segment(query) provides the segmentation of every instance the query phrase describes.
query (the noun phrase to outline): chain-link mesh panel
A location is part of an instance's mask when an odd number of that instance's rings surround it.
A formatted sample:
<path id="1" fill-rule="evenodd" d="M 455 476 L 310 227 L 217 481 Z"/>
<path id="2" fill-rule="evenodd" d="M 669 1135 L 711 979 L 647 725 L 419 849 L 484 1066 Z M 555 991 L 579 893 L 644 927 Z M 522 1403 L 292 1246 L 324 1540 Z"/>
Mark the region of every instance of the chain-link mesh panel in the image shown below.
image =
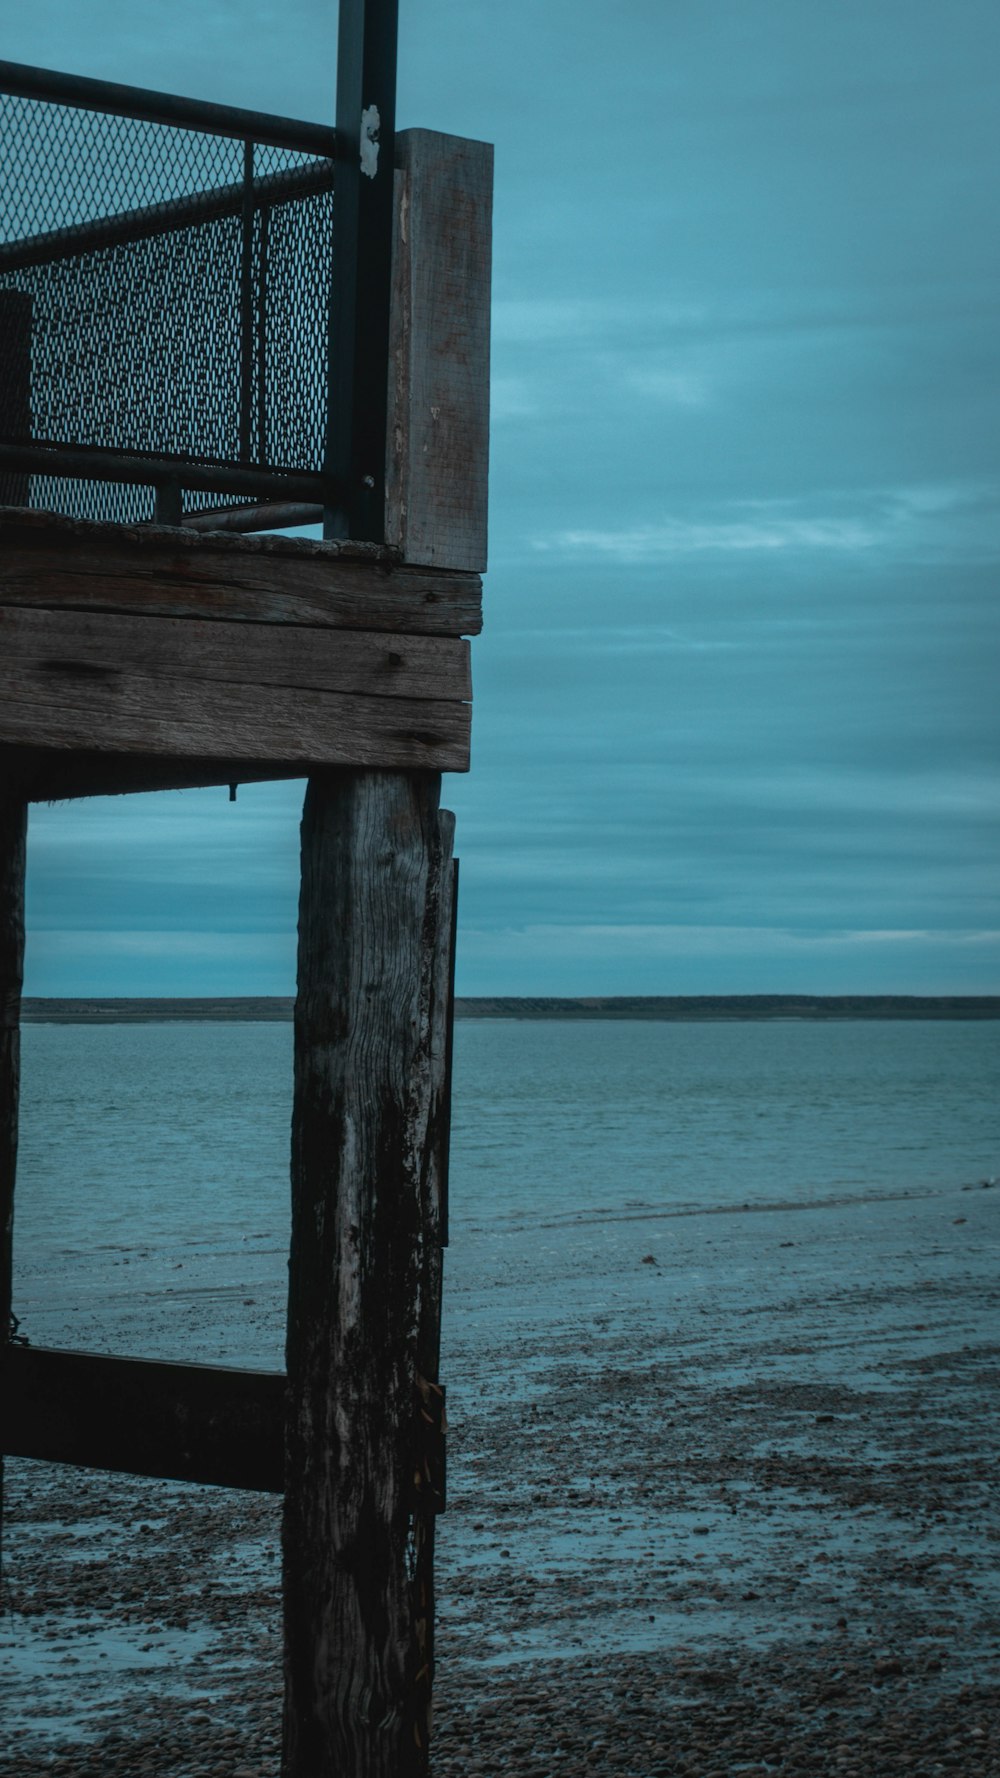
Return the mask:
<path id="1" fill-rule="evenodd" d="M 182 484 L 185 463 L 314 473 L 322 469 L 326 422 L 332 217 L 332 162 L 311 153 L 32 99 L 0 95 L 0 156 L 7 172 L 0 193 L 0 441 L 176 459 Z M 154 494 L 148 486 L 103 480 L 96 462 L 93 481 L 0 471 L 0 500 L 131 523 L 153 515 Z M 185 510 L 199 510 L 253 497 L 184 491 Z"/>

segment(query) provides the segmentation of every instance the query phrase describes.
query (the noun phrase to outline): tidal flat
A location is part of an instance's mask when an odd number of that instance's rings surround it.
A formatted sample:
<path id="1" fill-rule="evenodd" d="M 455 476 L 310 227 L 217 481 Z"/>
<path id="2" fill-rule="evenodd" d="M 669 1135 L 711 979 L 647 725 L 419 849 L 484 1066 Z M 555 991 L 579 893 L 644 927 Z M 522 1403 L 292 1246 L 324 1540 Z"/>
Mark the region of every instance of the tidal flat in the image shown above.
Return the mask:
<path id="1" fill-rule="evenodd" d="M 961 1176 L 948 1183 L 663 1209 L 624 1205 L 615 1213 L 467 1226 L 449 1251 L 443 1365 L 449 1403 L 449 1507 L 439 1524 L 435 1774 L 645 1778 L 720 1778 L 731 1773 L 837 1774 L 839 1778 L 1000 1773 L 1000 1504 L 1000 1186 Z M 279 1502 L 265 1497 L 8 1461 L 2 1635 L 3 1777 L 278 1778 L 281 1699 Z M 210 1358 L 279 1345 L 284 1307 L 279 1264 L 258 1255 L 238 1283 L 179 1269 L 172 1288 L 128 1297 L 116 1255 L 106 1253 L 74 1306 L 49 1306 L 39 1283 L 31 1315 L 38 1342 L 128 1350 L 156 1348 L 184 1322 L 187 1356 Z"/>

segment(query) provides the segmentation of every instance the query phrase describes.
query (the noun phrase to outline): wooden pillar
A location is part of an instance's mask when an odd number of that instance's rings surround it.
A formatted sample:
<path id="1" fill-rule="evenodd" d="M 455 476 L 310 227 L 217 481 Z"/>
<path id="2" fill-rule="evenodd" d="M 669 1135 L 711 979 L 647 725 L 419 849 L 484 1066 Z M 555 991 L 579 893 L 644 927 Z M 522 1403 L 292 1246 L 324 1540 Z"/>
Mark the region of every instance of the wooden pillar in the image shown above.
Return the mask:
<path id="1" fill-rule="evenodd" d="M 453 819 L 439 814 L 437 774 L 331 771 L 310 779 L 304 808 L 295 1045 L 285 1500 L 283 1535 L 285 1635 L 284 1778 L 418 1778 L 426 1772 L 433 1668 L 431 1559 L 434 1465 L 428 1456 L 436 1417 L 442 1174 L 447 1152 L 446 1055 Z"/>
<path id="2" fill-rule="evenodd" d="M 32 301 L 30 295 L 14 290 L 2 290 L 0 294 L 0 441 L 28 443 L 31 432 L 31 396 L 30 392 Z M 0 506 L 28 506 L 30 497 L 30 477 L 21 470 L 0 471 Z"/>
<path id="3" fill-rule="evenodd" d="M 493 150 L 488 144 L 415 128 L 397 136 L 396 211 L 392 266 L 393 285 L 389 350 L 390 373 L 386 484 L 386 541 L 399 547 L 406 561 L 477 572 L 486 568 L 490 368 L 490 306 Z"/>
<path id="4" fill-rule="evenodd" d="M 12 1233 L 18 1132 L 20 1013 L 24 944 L 24 892 L 26 845 L 26 804 L 0 797 L 0 1374 L 9 1337 L 11 1316 Z M 0 1548 L 2 1552 L 2 1460 L 0 1456 Z"/>

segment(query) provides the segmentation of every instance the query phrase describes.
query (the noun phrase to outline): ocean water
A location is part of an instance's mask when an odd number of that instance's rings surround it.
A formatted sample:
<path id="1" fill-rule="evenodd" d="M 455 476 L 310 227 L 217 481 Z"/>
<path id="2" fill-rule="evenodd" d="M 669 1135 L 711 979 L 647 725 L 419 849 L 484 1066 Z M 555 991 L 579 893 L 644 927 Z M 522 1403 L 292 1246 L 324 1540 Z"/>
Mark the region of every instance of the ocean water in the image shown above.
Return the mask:
<path id="1" fill-rule="evenodd" d="M 616 1242 L 629 1224 L 697 1212 L 951 1191 L 1000 1171 L 1000 1024 L 987 1022 L 707 1023 L 459 1021 L 456 1032 L 448 1274 L 458 1295 L 493 1268 L 499 1283 L 511 1240 L 536 1237 L 539 1254 Z M 35 1340 L 252 1363 L 280 1363 L 289 1214 L 288 1167 L 292 1034 L 289 1024 L 168 1024 L 104 1026 L 30 1025 L 23 1031 L 23 1085 L 14 1251 L 16 1311 Z"/>

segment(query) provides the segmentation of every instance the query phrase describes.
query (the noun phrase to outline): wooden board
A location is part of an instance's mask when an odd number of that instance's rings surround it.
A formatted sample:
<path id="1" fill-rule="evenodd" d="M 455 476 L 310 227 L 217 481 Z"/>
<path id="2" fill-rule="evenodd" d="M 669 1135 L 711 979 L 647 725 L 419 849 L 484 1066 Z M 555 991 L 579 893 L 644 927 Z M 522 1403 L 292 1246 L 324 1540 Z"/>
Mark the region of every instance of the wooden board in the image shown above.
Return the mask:
<path id="1" fill-rule="evenodd" d="M 7 1348 L 2 1371 L 3 1412 L 0 1437 L 4 1454 L 137 1474 L 278 1493 L 283 1492 L 284 1375 L 188 1364 L 176 1364 L 14 1345 Z"/>
<path id="2" fill-rule="evenodd" d="M 482 627 L 481 582 L 476 574 L 403 565 L 393 551 L 373 546 L 322 544 L 303 539 L 196 532 L 173 527 L 124 527 L 8 508 L 0 510 L 0 606 L 41 606 L 259 623 L 444 636 L 476 635 Z"/>
<path id="3" fill-rule="evenodd" d="M 410 130 L 397 135 L 397 180 L 387 444 L 386 539 L 399 547 L 406 562 L 481 572 L 486 567 L 489 415 L 490 302 L 493 150 L 488 144 L 425 130 Z"/>
<path id="4" fill-rule="evenodd" d="M 104 614 L 0 607 L 0 658 L 43 666 L 56 677 L 75 672 L 111 678 L 124 671 L 217 684 L 252 685 L 344 692 L 382 698 L 468 700 L 471 696 L 470 645 L 462 639 L 399 635 L 353 631 L 334 632 L 293 627 Z"/>
<path id="5" fill-rule="evenodd" d="M 75 749 L 187 758 L 219 757 L 310 766 L 322 764 L 467 770 L 470 722 L 468 644 L 459 639 L 313 631 L 286 627 L 0 608 L 0 743 L 61 751 Z"/>

